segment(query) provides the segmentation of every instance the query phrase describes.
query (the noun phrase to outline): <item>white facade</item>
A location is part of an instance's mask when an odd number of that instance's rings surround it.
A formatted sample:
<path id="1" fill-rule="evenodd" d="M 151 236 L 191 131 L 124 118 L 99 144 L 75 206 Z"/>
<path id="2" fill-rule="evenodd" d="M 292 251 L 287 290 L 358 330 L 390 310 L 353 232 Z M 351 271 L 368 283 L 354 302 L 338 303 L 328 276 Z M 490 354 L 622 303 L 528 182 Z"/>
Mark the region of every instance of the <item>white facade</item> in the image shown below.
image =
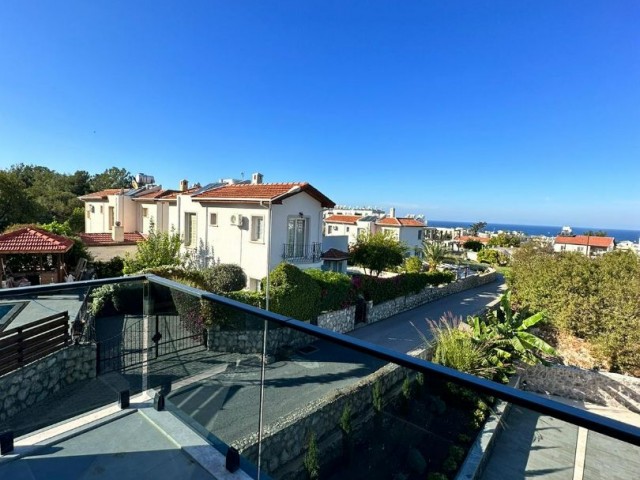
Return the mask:
<path id="1" fill-rule="evenodd" d="M 91 199 L 85 201 L 85 233 L 103 233 L 112 231 L 114 226 L 118 221 L 124 227 L 125 231 L 130 232 L 137 231 L 137 207 L 133 202 L 132 198 L 120 193 L 107 195 L 107 196 L 101 199 Z"/>

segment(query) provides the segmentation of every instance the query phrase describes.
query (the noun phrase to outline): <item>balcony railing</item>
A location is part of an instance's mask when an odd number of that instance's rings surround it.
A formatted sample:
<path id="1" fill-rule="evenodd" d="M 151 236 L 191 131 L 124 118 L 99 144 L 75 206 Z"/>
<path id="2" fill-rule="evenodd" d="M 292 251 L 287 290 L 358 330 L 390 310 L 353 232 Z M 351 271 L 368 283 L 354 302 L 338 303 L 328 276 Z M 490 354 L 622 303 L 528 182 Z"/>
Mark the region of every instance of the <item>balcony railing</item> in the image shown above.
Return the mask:
<path id="1" fill-rule="evenodd" d="M 22 435 L 114 402 L 114 381 L 120 391 L 125 383 L 132 394 L 152 390 L 165 393 L 167 412 L 194 429 L 224 453 L 229 445 L 240 451 L 242 469 L 255 478 L 306 478 L 308 468 L 320 468 L 321 477 L 342 478 L 426 478 L 430 472 L 450 475 L 478 434 L 484 416 L 502 408 L 493 404 L 498 399 L 518 407 L 507 420 L 504 434 L 528 429 L 518 441 L 494 450 L 494 455 L 503 455 L 512 470 L 519 467 L 516 449 L 526 440 L 546 442 L 544 448 L 533 444 L 529 456 L 551 454 L 556 460 L 567 447 L 570 455 L 576 455 L 576 426 L 588 430 L 583 461 L 584 475 L 594 463 L 636 461 L 640 437 L 640 428 L 527 392 L 437 365 L 419 357 L 409 355 L 151 275 L 0 290 L 0 300 L 34 302 L 11 322 L 23 321 L 33 312 L 65 308 L 73 319 L 91 293 L 103 295 L 92 299 L 90 339 L 104 372 L 83 389 L 58 385 L 48 398 L 42 391 L 55 385 L 37 384 L 37 403 L 4 401 L 13 411 L 2 422 L 3 429 Z M 14 385 L 29 389 L 31 375 L 22 371 L 22 381 L 5 389 L 0 376 L 0 392 L 28 399 L 33 393 L 16 391 Z M 88 362 L 79 362 L 78 373 L 68 372 L 66 378 L 80 379 Z M 539 463 L 550 469 L 567 469 L 571 466 Z M 564 428 L 569 429 L 566 438 L 555 435 Z M 116 288 L 95 290 L 105 284 L 115 284 Z M 626 459 L 619 460 L 616 452 L 623 452 Z M 0 479 L 6 465 L 0 461 Z M 69 349 L 82 349 L 84 345 L 73 345 Z M 71 360 L 60 363 L 70 369 Z M 101 364 L 99 356 L 109 354 Z M 527 469 L 526 457 L 520 467 Z M 525 412 L 522 426 L 517 423 Z M 603 448 L 603 439 L 611 445 Z"/>
<path id="2" fill-rule="evenodd" d="M 283 250 L 282 257 L 284 261 L 294 264 L 320 263 L 322 251 L 322 244 L 318 242 L 315 242 L 310 244 L 293 244 L 287 243 L 283 244 Z"/>

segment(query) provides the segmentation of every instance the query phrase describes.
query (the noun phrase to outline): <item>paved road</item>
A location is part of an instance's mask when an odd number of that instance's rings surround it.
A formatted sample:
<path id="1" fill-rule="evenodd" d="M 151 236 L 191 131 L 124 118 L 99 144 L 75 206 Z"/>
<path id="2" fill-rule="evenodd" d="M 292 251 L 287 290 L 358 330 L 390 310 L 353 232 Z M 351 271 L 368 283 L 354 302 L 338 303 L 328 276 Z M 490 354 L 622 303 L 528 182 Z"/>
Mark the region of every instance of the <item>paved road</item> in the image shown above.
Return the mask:
<path id="1" fill-rule="evenodd" d="M 280 419 L 296 409 L 322 397 L 331 391 L 348 385 L 380 368 L 385 362 L 366 355 L 322 341 L 316 341 L 311 345 L 316 349 L 309 354 L 296 353 L 289 360 L 276 362 L 267 366 L 265 387 L 264 424 L 268 425 Z M 230 443 L 249 434 L 257 432 L 257 420 L 260 386 L 260 366 L 256 357 L 249 356 L 241 360 L 223 365 L 215 375 L 173 392 L 169 400 L 226 443 Z M 450 311 L 457 315 L 465 316 L 480 310 L 500 295 L 503 282 L 495 282 L 488 285 L 450 296 L 377 323 L 360 328 L 350 335 L 405 352 L 409 351 L 421 345 L 421 333 L 410 324 L 416 325 L 424 335 L 428 332 L 425 317 L 437 319 L 445 312 Z"/>
<path id="2" fill-rule="evenodd" d="M 423 343 L 423 336 L 431 338 L 428 320 L 437 321 L 444 315 L 449 312 L 464 319 L 468 316 L 478 313 L 494 300 L 499 297 L 506 287 L 503 281 L 497 281 L 486 285 L 455 294 L 396 315 L 382 321 L 357 329 L 349 335 L 405 353 L 421 347 Z"/>

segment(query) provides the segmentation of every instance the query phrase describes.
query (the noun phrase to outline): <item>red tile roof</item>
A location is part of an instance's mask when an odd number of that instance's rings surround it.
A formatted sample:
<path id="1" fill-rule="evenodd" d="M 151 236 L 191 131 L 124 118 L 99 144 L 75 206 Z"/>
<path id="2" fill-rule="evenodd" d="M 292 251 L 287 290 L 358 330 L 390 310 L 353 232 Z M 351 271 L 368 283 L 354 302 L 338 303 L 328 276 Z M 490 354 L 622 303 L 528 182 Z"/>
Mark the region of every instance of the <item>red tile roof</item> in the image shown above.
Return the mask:
<path id="1" fill-rule="evenodd" d="M 321 258 L 327 260 L 345 260 L 349 258 L 349 254 L 340 250 L 333 248 L 332 248 L 324 252 L 321 256 Z"/>
<path id="2" fill-rule="evenodd" d="M 162 189 L 158 190 L 152 190 L 148 192 L 144 192 L 140 193 L 132 198 L 135 200 L 152 200 L 162 198 L 175 192 L 175 190 L 167 190 Z"/>
<path id="3" fill-rule="evenodd" d="M 399 226 L 414 227 L 425 227 L 424 223 L 416 219 L 412 218 L 402 218 L 390 217 L 386 217 L 381 219 L 376 222 L 377 225 L 388 226 L 394 226 L 401 227 Z"/>
<path id="4" fill-rule="evenodd" d="M 488 237 L 466 236 L 460 236 L 455 239 L 459 244 L 463 244 L 467 242 L 468 241 L 477 241 L 487 245 L 490 239 Z"/>
<path id="5" fill-rule="evenodd" d="M 120 245 L 134 245 L 145 240 L 145 236 L 137 232 L 132 232 L 130 233 L 124 233 L 124 242 L 114 242 L 111 233 L 84 233 L 80 234 L 80 237 L 86 246 L 97 246 Z"/>
<path id="6" fill-rule="evenodd" d="M 362 218 L 361 216 L 349 215 L 332 215 L 324 219 L 325 222 L 332 223 L 355 224 L 358 220 Z"/>
<path id="7" fill-rule="evenodd" d="M 251 203 L 267 200 L 271 200 L 274 203 L 280 203 L 283 199 L 301 192 L 305 192 L 315 199 L 320 202 L 323 207 L 334 207 L 335 203 L 308 183 L 294 182 L 290 183 L 244 184 L 237 184 L 227 185 L 207 191 L 193 196 L 193 200 L 204 201 L 215 201 L 228 202 Z"/>
<path id="8" fill-rule="evenodd" d="M 166 195 L 163 195 L 162 200 L 176 200 L 178 195 L 181 194 L 189 195 L 194 193 L 202 188 L 201 186 L 194 186 L 184 191 L 172 190 L 167 190 L 167 191 Z"/>
<path id="9" fill-rule="evenodd" d="M 554 243 L 561 244 L 565 244 L 596 247 L 606 248 L 613 247 L 614 243 L 614 238 L 612 237 L 586 236 L 584 235 L 578 235 L 574 236 L 557 236 Z"/>
<path id="10" fill-rule="evenodd" d="M 81 200 L 95 200 L 106 199 L 110 195 L 115 195 L 120 193 L 122 189 L 107 189 L 101 191 L 87 194 L 78 198 Z M 129 189 L 124 189 L 123 192 L 125 193 L 129 191 Z"/>
<path id="11" fill-rule="evenodd" d="M 36 254 L 59 253 L 64 253 L 70 250 L 74 243 L 72 239 L 49 232 L 33 227 L 26 227 L 0 236 L 0 254 Z"/>

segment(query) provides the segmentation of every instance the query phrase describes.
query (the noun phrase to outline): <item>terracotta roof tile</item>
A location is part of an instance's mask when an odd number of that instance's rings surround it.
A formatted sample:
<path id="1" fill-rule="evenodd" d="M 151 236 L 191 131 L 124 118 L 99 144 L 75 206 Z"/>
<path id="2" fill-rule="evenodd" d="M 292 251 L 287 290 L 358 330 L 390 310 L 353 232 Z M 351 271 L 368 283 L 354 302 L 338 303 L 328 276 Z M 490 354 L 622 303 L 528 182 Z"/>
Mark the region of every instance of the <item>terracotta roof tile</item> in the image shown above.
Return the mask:
<path id="1" fill-rule="evenodd" d="M 461 236 L 455 239 L 456 240 L 461 244 L 463 244 L 469 241 L 477 241 L 487 245 L 490 239 L 488 237 L 466 236 Z"/>
<path id="2" fill-rule="evenodd" d="M 362 218 L 361 216 L 349 215 L 332 215 L 324 219 L 325 222 L 332 223 L 355 224 L 358 220 Z"/>
<path id="3" fill-rule="evenodd" d="M 80 234 L 80 237 L 86 246 L 97 246 L 120 245 L 134 245 L 145 240 L 145 236 L 143 234 L 136 232 L 132 232 L 130 233 L 124 233 L 124 242 L 117 242 L 113 241 L 111 233 L 86 233 Z"/>
<path id="4" fill-rule="evenodd" d="M 71 249 L 74 243 L 72 239 L 39 229 L 32 227 L 27 227 L 0 236 L 0 253 L 5 254 L 20 254 L 24 253 L 33 254 L 60 253 L 64 253 Z"/>
<path id="5" fill-rule="evenodd" d="M 612 237 L 586 236 L 584 235 L 578 235 L 574 236 L 557 236 L 554 243 L 561 244 L 565 244 L 596 247 L 607 248 L 614 246 L 614 238 Z"/>
<path id="6" fill-rule="evenodd" d="M 273 201 L 280 204 L 283 199 L 296 194 L 302 191 L 319 201 L 323 207 L 332 207 L 336 204 L 312 186 L 306 182 L 292 182 L 288 183 L 243 184 L 237 184 L 227 185 L 207 191 L 193 196 L 194 200 L 219 201 L 251 203 L 267 200 Z"/>
<path id="7" fill-rule="evenodd" d="M 87 194 L 83 196 L 79 197 L 79 199 L 84 200 L 90 200 L 94 199 L 95 200 L 104 199 L 110 195 L 115 195 L 120 193 L 122 189 L 107 189 L 100 191 L 96 192 Z M 124 193 L 126 193 L 130 190 L 125 188 Z"/>
<path id="8" fill-rule="evenodd" d="M 189 195 L 194 193 L 202 188 L 203 187 L 197 186 L 189 188 L 187 190 L 183 191 L 174 190 L 170 190 L 166 191 L 169 192 L 160 199 L 164 200 L 176 200 L 178 195 L 180 194 Z"/>
<path id="9" fill-rule="evenodd" d="M 386 217 L 381 219 L 376 222 L 377 225 L 388 226 L 394 226 L 419 227 L 425 227 L 424 223 L 416 219 L 412 218 L 402 218 L 390 217 Z"/>
<path id="10" fill-rule="evenodd" d="M 149 200 L 162 199 L 171 196 L 179 192 L 176 190 L 168 190 L 160 189 L 162 190 L 157 190 L 139 194 L 134 197 L 135 200 Z"/>

